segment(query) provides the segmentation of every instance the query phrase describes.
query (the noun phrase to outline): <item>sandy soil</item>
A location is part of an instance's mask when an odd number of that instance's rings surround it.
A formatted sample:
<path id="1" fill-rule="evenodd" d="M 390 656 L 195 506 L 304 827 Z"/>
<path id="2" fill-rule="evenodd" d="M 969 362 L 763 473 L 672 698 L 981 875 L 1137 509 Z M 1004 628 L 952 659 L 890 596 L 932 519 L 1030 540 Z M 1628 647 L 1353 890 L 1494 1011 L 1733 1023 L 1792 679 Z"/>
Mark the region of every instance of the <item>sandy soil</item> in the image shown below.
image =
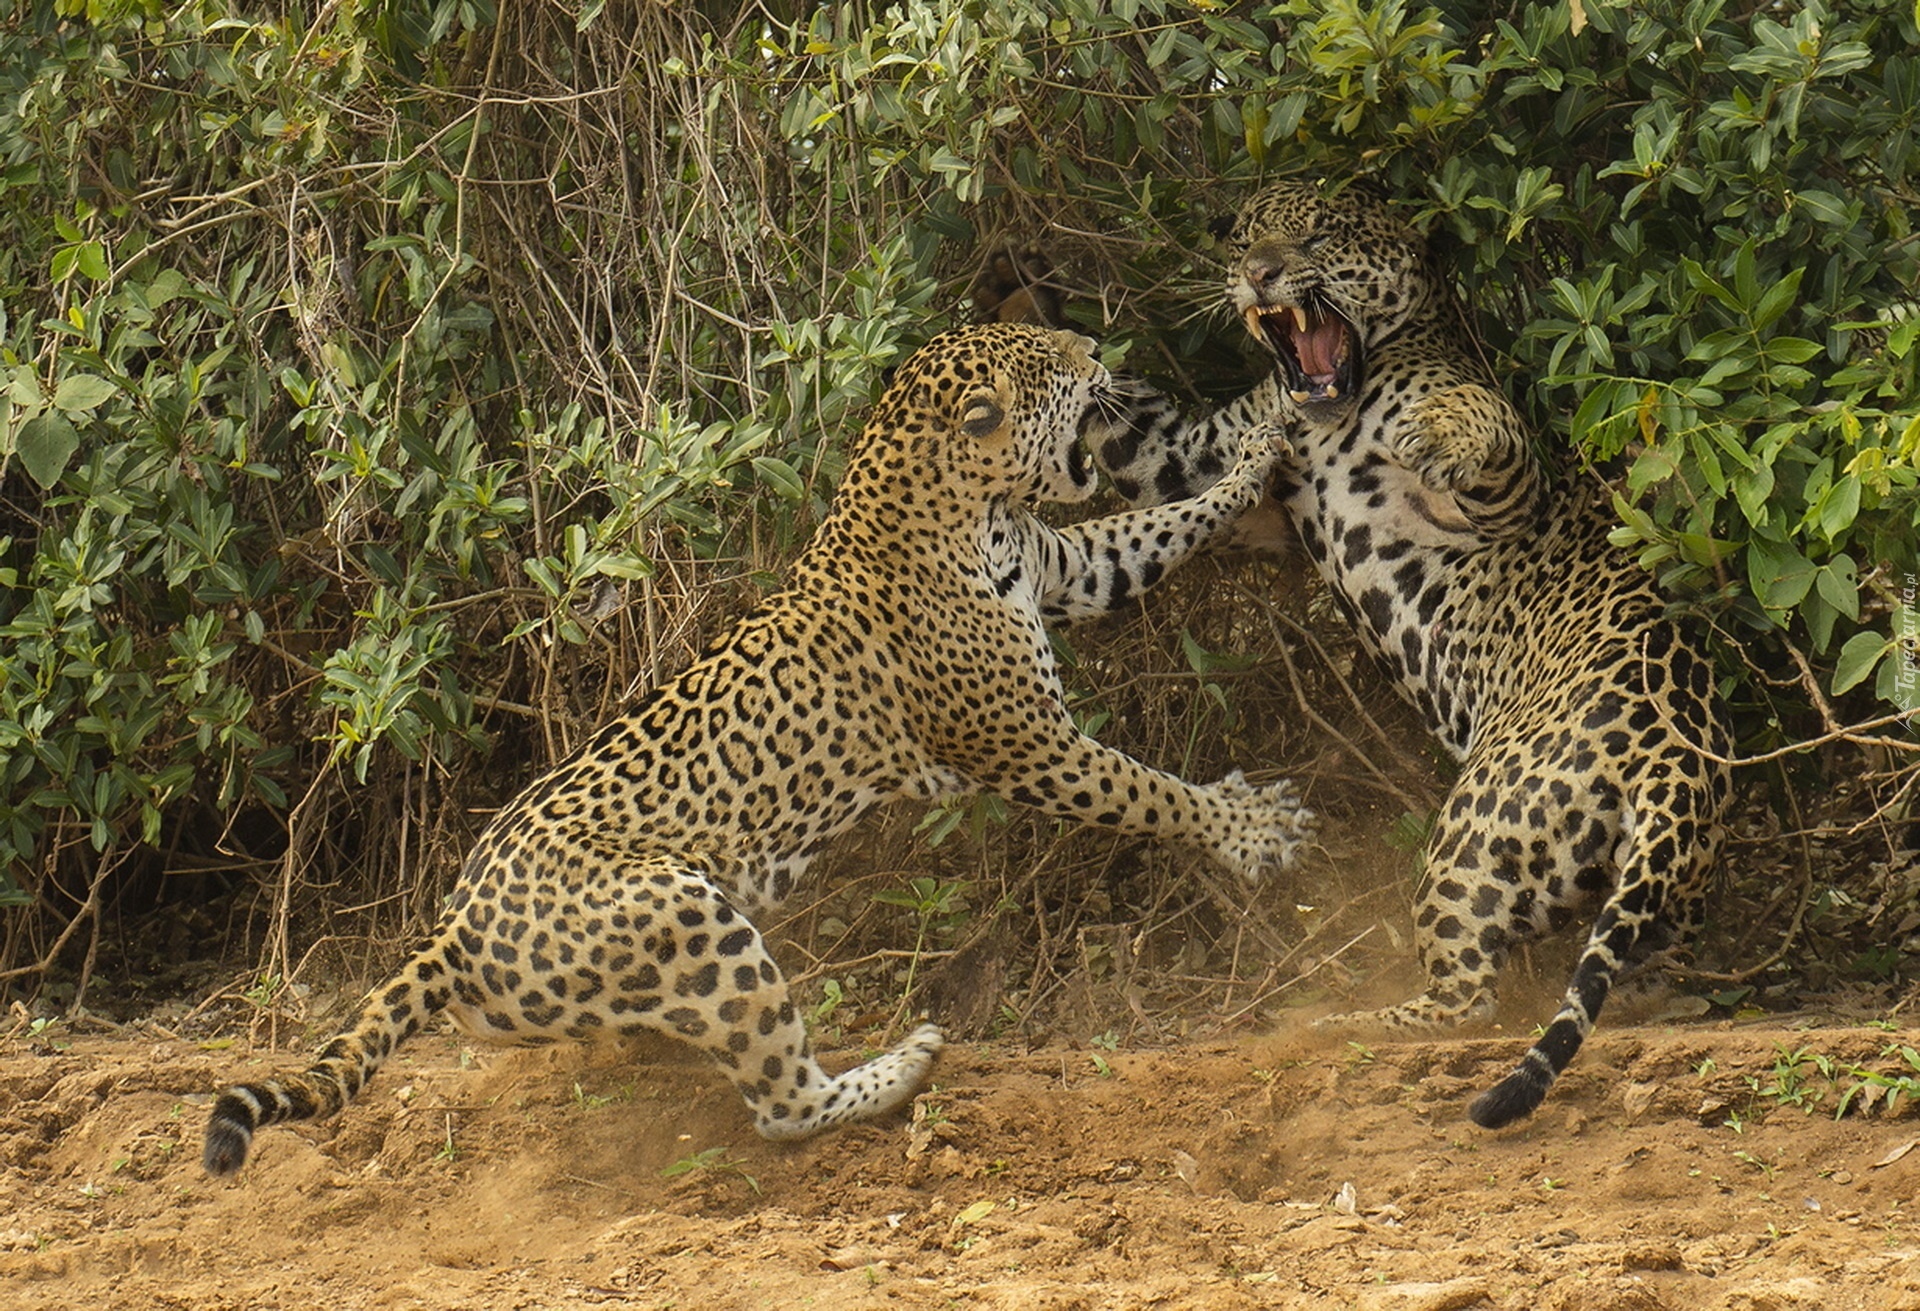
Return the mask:
<path id="1" fill-rule="evenodd" d="M 264 1131 L 236 1181 L 211 1183 L 198 1167 L 205 1090 L 238 1073 L 298 1059 L 232 1044 L 190 1042 L 148 1023 L 109 1033 L 17 1029 L 0 1047 L 0 1298 L 12 1308 L 895 1308 L 1353 1307 L 1383 1311 L 1779 1311 L 1920 1309 L 1920 1117 L 1904 1106 L 1834 1117 L 1851 1066 L 1899 1073 L 1888 1046 L 1914 1037 L 1808 1017 L 1605 1027 L 1529 1125 L 1494 1135 L 1464 1120 L 1464 1102 L 1515 1058 L 1518 1037 L 1353 1044 L 1314 1033 L 1230 1036 L 1163 1050 L 963 1045 L 951 1048 L 911 1115 L 785 1148 L 759 1142 L 727 1086 L 671 1049 L 464 1050 L 451 1035 L 416 1040 L 336 1122 Z"/>

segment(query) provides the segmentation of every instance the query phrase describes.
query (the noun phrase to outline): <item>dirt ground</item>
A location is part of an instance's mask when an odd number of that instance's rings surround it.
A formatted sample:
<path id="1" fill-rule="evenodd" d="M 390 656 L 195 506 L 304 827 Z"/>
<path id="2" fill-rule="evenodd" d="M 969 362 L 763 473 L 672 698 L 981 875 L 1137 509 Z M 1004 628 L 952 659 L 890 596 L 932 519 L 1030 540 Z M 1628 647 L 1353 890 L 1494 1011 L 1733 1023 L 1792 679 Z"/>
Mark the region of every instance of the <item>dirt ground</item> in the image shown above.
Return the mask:
<path id="1" fill-rule="evenodd" d="M 272 1044 L 248 1027 L 239 982 L 132 965 L 116 973 L 182 994 L 115 1008 L 121 1024 L 53 1019 L 54 1008 L 0 1014 L 0 1311 L 387 1311 L 1027 1308 L 1055 1311 L 1346 1307 L 1377 1311 L 1920 1311 L 1920 1110 L 1899 1089 L 1920 1093 L 1912 969 L 1871 990 L 1831 932 L 1827 975 L 1769 970 L 1715 1002 L 1682 996 L 1632 1012 L 1617 1003 L 1533 1120 L 1494 1134 L 1466 1120 L 1466 1103 L 1510 1067 L 1562 988 L 1578 933 L 1502 976 L 1502 1030 L 1428 1041 L 1315 1031 L 1306 1016 L 1399 1000 L 1414 986 L 1407 845 L 1382 838 L 1432 802 L 1416 730 L 1396 753 L 1372 720 L 1346 721 L 1338 752 L 1309 743 L 1228 742 L 1229 758 L 1305 762 L 1325 846 L 1280 895 L 1200 892 L 1114 842 L 1046 848 L 906 842 L 919 817 L 902 813 L 860 839 L 822 880 L 845 887 L 773 934 L 793 977 L 846 979 L 845 1026 L 815 1026 L 832 1068 L 887 1042 L 885 1006 L 910 993 L 954 1033 L 1017 1032 L 1018 1039 L 952 1043 L 910 1113 L 786 1147 L 760 1141 L 732 1088 L 698 1056 L 675 1045 L 520 1050 L 465 1046 L 450 1030 L 415 1038 L 335 1120 L 263 1129 L 235 1179 L 211 1182 L 198 1165 L 210 1093 L 224 1083 L 298 1065 L 387 963 L 376 955 L 302 973 L 312 985 Z M 1843 884 L 1878 941 L 1910 954 L 1920 929 L 1907 878 L 1840 877 L 1869 857 L 1787 834 L 1760 808 L 1735 824 L 1734 861 L 1746 882 L 1726 895 L 1701 956 L 1713 968 L 1753 967 L 1786 935 L 1798 892 Z M 967 882 L 974 914 L 915 991 L 899 974 L 913 920 L 873 895 L 912 872 Z M 184 931 L 154 936 L 154 962 L 194 957 L 221 935 L 192 919 Z M 1244 723 L 1289 725 L 1299 718 L 1239 688 Z M 1308 698 L 1326 717 L 1368 700 L 1336 683 Z M 1213 649 L 1246 644 L 1183 616 Z M 1166 743 L 1142 742 L 1143 759 L 1181 760 Z M 1115 693 L 1116 722 L 1145 714 Z"/>
<path id="2" fill-rule="evenodd" d="M 464 1050 L 450 1034 L 415 1040 L 335 1122 L 262 1131 L 250 1164 L 233 1182 L 210 1182 L 198 1165 L 206 1089 L 296 1056 L 179 1036 L 157 1019 L 97 1033 L 66 1023 L 17 1026 L 0 1047 L 0 1287 L 10 1308 L 836 1308 L 1363 1308 L 1381 1311 L 1779 1311 L 1920 1309 L 1920 1120 L 1906 1104 L 1833 1114 L 1845 1091 L 1879 1086 L 1848 1069 L 1914 1074 L 1894 1052 L 1914 1035 L 1813 1015 L 1605 1025 L 1531 1123 L 1495 1134 L 1471 1126 L 1463 1105 L 1518 1054 L 1518 1036 L 1358 1044 L 1314 1032 L 1226 1034 L 1162 1050 L 990 1044 L 952 1046 L 910 1115 L 786 1147 L 760 1142 L 728 1086 L 672 1049 Z"/>

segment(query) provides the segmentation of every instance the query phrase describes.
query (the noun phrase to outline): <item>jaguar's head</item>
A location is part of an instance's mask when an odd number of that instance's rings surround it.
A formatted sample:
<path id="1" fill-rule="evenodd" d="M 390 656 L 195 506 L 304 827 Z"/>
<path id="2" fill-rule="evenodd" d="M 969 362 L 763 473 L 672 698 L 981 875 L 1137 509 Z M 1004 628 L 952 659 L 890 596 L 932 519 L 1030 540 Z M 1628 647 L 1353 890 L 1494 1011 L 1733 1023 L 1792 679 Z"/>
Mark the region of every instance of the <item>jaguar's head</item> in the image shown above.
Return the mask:
<path id="1" fill-rule="evenodd" d="M 1369 350 L 1430 301 L 1433 287 L 1424 240 L 1399 220 L 1385 204 L 1354 188 L 1330 195 L 1311 182 L 1285 181 L 1266 188 L 1243 205 L 1229 236 L 1228 296 L 1250 332 L 1276 357 L 1285 393 L 1302 412 L 1347 405 L 1364 385 Z"/>
<path id="2" fill-rule="evenodd" d="M 907 361 L 893 389 L 908 388 L 927 431 L 940 446 L 947 469 L 987 491 L 1023 500 L 1080 501 L 1093 494 L 1097 478 L 1087 444 L 1101 439 L 1115 415 L 1110 374 L 1093 355 L 1094 342 L 1077 333 L 1022 324 L 1000 323 L 961 328 L 936 337 Z"/>

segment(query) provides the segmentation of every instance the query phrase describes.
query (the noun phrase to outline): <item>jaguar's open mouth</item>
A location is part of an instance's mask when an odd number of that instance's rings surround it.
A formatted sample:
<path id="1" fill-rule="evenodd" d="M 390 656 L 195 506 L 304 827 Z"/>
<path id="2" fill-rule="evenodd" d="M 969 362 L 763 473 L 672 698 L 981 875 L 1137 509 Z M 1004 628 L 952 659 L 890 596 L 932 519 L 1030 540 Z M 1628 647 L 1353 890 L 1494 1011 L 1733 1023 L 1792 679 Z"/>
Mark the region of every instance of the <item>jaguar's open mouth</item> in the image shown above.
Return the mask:
<path id="1" fill-rule="evenodd" d="M 1317 306 L 1255 305 L 1244 310 L 1245 327 L 1274 353 L 1285 375 L 1284 383 L 1289 396 L 1298 405 L 1334 404 L 1353 398 L 1363 377 L 1361 340 L 1353 325 L 1333 310 Z"/>

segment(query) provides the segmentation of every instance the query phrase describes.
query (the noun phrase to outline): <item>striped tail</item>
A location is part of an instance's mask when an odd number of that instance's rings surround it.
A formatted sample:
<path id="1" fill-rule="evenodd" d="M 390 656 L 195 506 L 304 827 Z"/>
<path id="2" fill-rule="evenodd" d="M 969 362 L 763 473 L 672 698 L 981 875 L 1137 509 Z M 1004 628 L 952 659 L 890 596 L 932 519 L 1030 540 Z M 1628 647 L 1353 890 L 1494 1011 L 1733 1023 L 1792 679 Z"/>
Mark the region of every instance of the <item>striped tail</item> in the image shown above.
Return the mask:
<path id="1" fill-rule="evenodd" d="M 1601 978 L 1590 1009 L 1575 995 L 1581 990 L 1578 981 L 1569 991 L 1567 1004 L 1510 1074 L 1470 1103 L 1468 1116 L 1483 1128 L 1498 1129 L 1531 1114 L 1540 1106 L 1553 1082 L 1572 1060 L 1593 1027 L 1600 1000 L 1607 994 L 1609 979 Z M 1582 960 L 1583 973 L 1587 962 Z"/>
<path id="2" fill-rule="evenodd" d="M 202 1163 L 209 1175 L 224 1176 L 236 1172 L 246 1160 L 255 1130 L 264 1125 L 285 1121 L 324 1118 L 340 1110 L 378 1066 L 375 1060 L 366 1067 L 338 1062 L 350 1037 L 335 1038 L 315 1065 L 301 1075 L 229 1087 L 218 1096 L 208 1121 Z"/>
<path id="3" fill-rule="evenodd" d="M 1512 1072 L 1469 1105 L 1468 1116 L 1483 1128 L 1498 1129 L 1531 1114 L 1539 1107 L 1554 1081 L 1567 1068 L 1592 1030 L 1617 978 L 1673 944 L 1682 929 L 1664 909 L 1657 880 L 1641 877 L 1618 886 L 1598 916 L 1555 1017 Z M 1647 842 L 1656 857 L 1634 868 L 1674 869 L 1674 843 L 1662 836 L 1672 826 L 1664 821 L 1652 827 L 1655 840 Z"/>
<path id="4" fill-rule="evenodd" d="M 211 1176 L 230 1176 L 244 1165 L 256 1130 L 265 1125 L 287 1121 L 324 1118 L 339 1112 L 361 1089 L 396 1048 L 448 1004 L 450 954 L 458 949 L 443 939 L 430 944 L 409 960 L 397 976 L 369 995 L 354 1028 L 332 1039 L 302 1074 L 231 1086 L 219 1093 L 207 1122 L 202 1166 Z"/>

